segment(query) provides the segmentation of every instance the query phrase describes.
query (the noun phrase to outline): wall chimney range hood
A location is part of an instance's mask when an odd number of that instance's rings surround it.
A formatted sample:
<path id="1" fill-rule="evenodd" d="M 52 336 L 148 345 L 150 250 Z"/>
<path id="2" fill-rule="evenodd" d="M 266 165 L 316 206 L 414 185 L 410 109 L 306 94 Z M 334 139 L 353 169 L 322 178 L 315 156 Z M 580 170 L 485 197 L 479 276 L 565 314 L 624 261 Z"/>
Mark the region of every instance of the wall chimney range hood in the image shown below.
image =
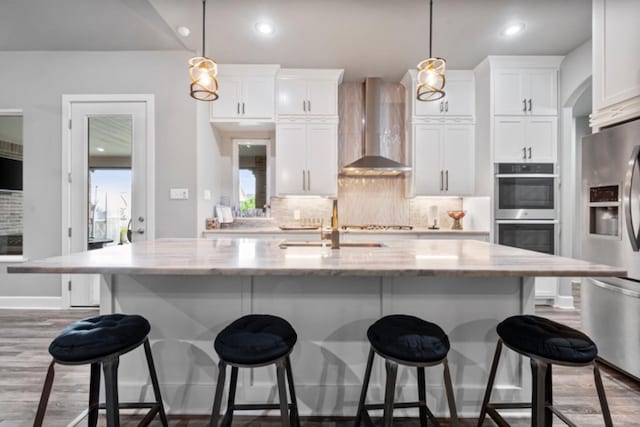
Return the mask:
<path id="1" fill-rule="evenodd" d="M 411 171 L 411 167 L 384 156 L 390 144 L 402 144 L 403 136 L 403 108 L 397 108 L 398 115 L 390 114 L 390 106 L 385 104 L 385 100 L 389 98 L 385 93 L 384 82 L 379 78 L 367 78 L 364 84 L 364 107 L 363 120 L 364 124 L 362 157 L 342 168 L 341 175 L 346 176 L 399 176 Z"/>

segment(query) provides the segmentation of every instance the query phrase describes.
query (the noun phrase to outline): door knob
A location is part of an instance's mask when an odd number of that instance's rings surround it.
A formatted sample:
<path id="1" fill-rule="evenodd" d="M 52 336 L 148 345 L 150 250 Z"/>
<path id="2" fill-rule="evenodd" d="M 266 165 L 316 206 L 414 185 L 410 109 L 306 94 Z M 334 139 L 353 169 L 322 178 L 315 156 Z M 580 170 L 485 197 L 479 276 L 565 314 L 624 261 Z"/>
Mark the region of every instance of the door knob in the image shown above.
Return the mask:
<path id="1" fill-rule="evenodd" d="M 143 216 L 139 216 L 138 219 L 138 221 L 142 223 L 145 220 Z"/>

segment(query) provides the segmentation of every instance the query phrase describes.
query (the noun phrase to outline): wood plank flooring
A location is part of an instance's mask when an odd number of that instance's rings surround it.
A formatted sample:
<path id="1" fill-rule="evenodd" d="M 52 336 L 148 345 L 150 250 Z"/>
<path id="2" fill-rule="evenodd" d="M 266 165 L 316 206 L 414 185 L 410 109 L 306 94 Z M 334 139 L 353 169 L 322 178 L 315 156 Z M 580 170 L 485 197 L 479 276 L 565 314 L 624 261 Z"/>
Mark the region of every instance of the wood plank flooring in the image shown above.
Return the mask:
<path id="1" fill-rule="evenodd" d="M 50 360 L 47 348 L 52 338 L 73 321 L 96 314 L 95 310 L 42 311 L 38 310 L 0 310 L 0 427 L 20 427 L 32 425 L 47 367 Z M 593 427 L 603 425 L 591 370 L 587 368 L 574 368 L 554 367 L 554 397 L 558 405 L 578 426 Z M 56 371 L 56 377 L 45 420 L 45 426 L 64 426 L 85 408 L 88 398 L 89 369 L 85 366 L 74 367 L 66 366 Z M 626 379 L 610 369 L 604 369 L 603 379 L 615 426 L 640 426 L 640 385 Z M 549 307 L 539 307 L 537 313 L 576 328 L 581 327 L 579 310 L 560 310 Z M 272 427 L 279 425 L 276 417 L 264 417 L 236 416 L 233 425 L 243 426 Z M 352 425 L 352 419 L 303 418 L 302 425 L 310 427 L 344 427 Z M 207 425 L 207 417 L 187 416 L 170 416 L 170 425 L 178 427 L 203 427 Z M 135 426 L 141 417 L 129 415 L 122 415 L 122 427 Z M 416 419 L 400 419 L 393 425 L 404 427 L 420 425 Z M 527 418 L 507 418 L 514 427 L 527 426 L 530 422 Z M 475 427 L 475 420 L 465 419 L 461 425 Z M 577 287 L 573 293 L 579 308 L 579 293 Z M 555 418 L 554 425 L 564 425 Z M 99 425 L 107 425 L 102 418 Z M 495 425 L 488 420 L 485 425 Z M 159 422 L 155 421 L 152 425 L 159 426 Z"/>

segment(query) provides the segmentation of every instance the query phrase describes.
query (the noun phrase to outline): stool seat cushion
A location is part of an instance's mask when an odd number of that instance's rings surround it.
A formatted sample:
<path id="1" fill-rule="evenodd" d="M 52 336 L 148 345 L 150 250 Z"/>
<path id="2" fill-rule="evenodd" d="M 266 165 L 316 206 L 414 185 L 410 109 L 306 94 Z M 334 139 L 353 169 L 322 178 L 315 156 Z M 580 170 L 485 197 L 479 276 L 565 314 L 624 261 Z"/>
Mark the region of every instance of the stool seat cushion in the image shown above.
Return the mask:
<path id="1" fill-rule="evenodd" d="M 389 315 L 380 319 L 370 326 L 367 332 L 368 339 L 373 347 L 379 354 L 403 361 L 422 363 L 436 362 L 445 358 L 450 348 L 450 344 L 447 335 L 438 325 L 413 316 L 403 315 Z"/>
<path id="2" fill-rule="evenodd" d="M 122 351 L 142 341 L 148 334 L 150 330 L 150 324 L 146 319 L 138 315 L 108 314 L 89 318 L 75 322 L 62 331 L 50 344 L 49 352 L 56 360 L 64 362 L 77 362 L 88 361 Z"/>
<path id="3" fill-rule="evenodd" d="M 267 363 L 277 360 L 291 351 L 297 340 L 297 335 L 290 323 L 279 317 L 268 315 L 261 315 L 253 314 L 239 318 L 223 329 L 217 336 L 214 342 L 214 348 L 222 360 L 232 363 L 248 365 L 255 365 Z"/>
<path id="4" fill-rule="evenodd" d="M 497 333 L 507 346 L 522 352 L 561 362 L 576 363 L 587 363 L 592 361 L 596 358 L 598 351 L 595 343 L 585 334 L 577 330 L 545 318 L 531 315 L 518 315 L 507 318 L 497 326 Z"/>

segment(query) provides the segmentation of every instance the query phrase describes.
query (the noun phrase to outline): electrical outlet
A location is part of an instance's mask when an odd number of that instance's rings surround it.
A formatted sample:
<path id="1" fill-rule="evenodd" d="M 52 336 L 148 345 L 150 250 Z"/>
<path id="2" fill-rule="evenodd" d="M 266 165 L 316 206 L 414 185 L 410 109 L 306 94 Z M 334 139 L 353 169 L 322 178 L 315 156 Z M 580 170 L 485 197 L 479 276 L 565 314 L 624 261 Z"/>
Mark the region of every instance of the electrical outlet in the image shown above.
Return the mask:
<path id="1" fill-rule="evenodd" d="M 174 188 L 170 189 L 170 199 L 173 200 L 187 200 L 189 197 L 189 190 L 185 188 Z"/>
<path id="2" fill-rule="evenodd" d="M 300 210 L 296 210 L 298 209 L 294 210 L 293 217 L 294 215 L 294 220 L 300 220 L 301 216 L 300 214 Z"/>

